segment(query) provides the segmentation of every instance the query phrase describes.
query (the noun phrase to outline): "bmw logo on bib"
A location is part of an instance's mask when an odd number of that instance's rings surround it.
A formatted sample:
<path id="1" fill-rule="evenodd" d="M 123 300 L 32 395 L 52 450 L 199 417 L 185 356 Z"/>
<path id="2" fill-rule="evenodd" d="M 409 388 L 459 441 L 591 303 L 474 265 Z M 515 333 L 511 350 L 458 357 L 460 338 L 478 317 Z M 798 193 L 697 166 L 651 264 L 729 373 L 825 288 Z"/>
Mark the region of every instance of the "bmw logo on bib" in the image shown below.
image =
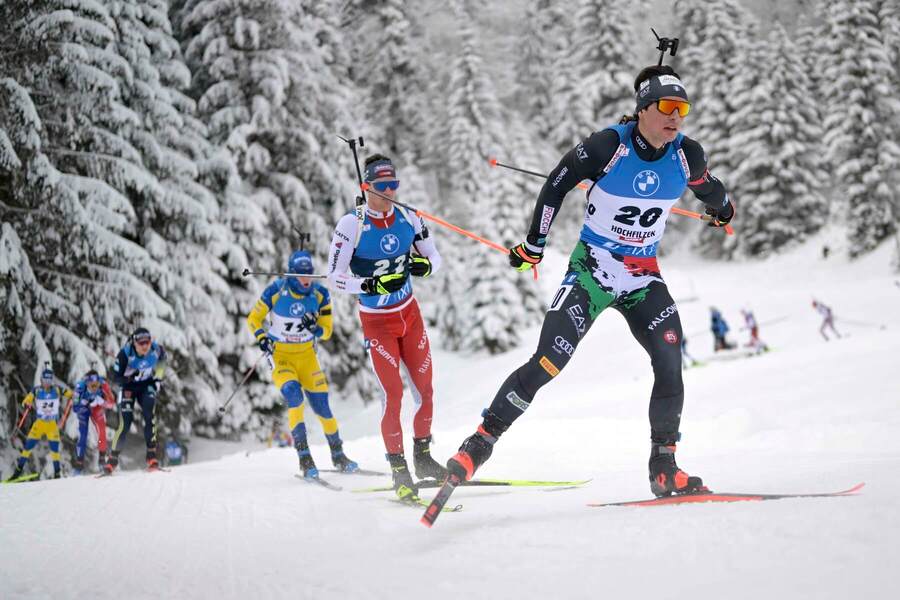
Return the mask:
<path id="1" fill-rule="evenodd" d="M 293 316 L 298 316 L 302 315 L 305 311 L 305 307 L 300 303 L 295 303 L 290 306 L 289 313 Z"/>
<path id="2" fill-rule="evenodd" d="M 380 246 L 383 251 L 388 254 L 392 254 L 398 250 L 399 246 L 399 239 L 393 234 L 387 234 L 382 237 L 380 242 Z"/>
<path id="3" fill-rule="evenodd" d="M 633 189 L 639 196 L 646 197 L 652 196 L 660 188 L 660 179 L 656 172 L 649 170 L 643 170 L 636 175 L 633 184 Z"/>

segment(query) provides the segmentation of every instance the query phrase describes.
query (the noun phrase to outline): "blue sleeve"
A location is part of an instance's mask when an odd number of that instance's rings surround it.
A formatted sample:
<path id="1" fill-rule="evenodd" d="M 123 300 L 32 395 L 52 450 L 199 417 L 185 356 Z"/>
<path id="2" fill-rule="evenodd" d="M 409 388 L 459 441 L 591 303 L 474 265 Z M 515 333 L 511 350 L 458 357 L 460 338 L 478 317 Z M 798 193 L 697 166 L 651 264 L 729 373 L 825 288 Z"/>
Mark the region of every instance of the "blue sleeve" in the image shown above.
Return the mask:
<path id="1" fill-rule="evenodd" d="M 331 303 L 330 294 L 327 288 L 316 283 L 317 289 L 320 295 L 319 306 L 320 311 L 324 307 L 329 306 Z"/>
<path id="2" fill-rule="evenodd" d="M 120 386 L 124 385 L 127 381 L 124 375 L 128 363 L 128 359 L 124 348 L 119 351 L 117 356 L 116 363 L 112 372 L 112 378 L 115 383 Z"/>
<path id="3" fill-rule="evenodd" d="M 284 286 L 284 279 L 277 279 L 265 288 L 260 298 L 260 299 L 271 311 L 273 304 L 273 298 Z"/>

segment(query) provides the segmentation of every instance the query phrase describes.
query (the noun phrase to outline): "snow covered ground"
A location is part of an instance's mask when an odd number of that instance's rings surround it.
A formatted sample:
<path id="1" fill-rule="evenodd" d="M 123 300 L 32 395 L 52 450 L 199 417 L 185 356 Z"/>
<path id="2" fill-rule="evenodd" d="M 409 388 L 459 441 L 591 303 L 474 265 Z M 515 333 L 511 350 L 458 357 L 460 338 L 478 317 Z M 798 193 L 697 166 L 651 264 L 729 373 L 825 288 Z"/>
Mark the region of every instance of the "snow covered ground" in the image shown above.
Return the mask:
<path id="1" fill-rule="evenodd" d="M 900 407 L 900 288 L 888 268 L 888 247 L 856 263 L 821 258 L 815 243 L 764 263 L 719 264 L 675 255 L 661 261 L 695 355 L 702 360 L 713 344 L 706 331 L 709 305 L 717 306 L 737 331 L 742 306 L 753 308 L 773 352 L 754 358 L 714 362 L 685 372 L 686 398 L 679 463 L 718 491 L 805 492 L 840 490 L 862 481 L 867 483 L 859 497 L 652 508 L 587 508 L 585 503 L 647 498 L 649 362 L 615 311 L 601 317 L 564 373 L 544 389 L 531 408 L 503 438 L 479 476 L 552 479 L 593 478 L 583 489 L 459 489 L 452 500 L 465 505 L 463 512 L 443 515 L 431 531 L 418 524 L 421 512 L 389 502 L 388 495 L 348 493 L 348 489 L 377 484 L 378 478 L 331 475 L 346 491 L 336 493 L 295 480 L 296 457 L 290 448 L 243 452 L 154 474 L 124 471 L 109 479 L 79 478 L 0 487 L 0 597 L 7 598 L 348 598 L 886 598 L 895 595 L 891 565 L 900 565 L 898 501 L 900 497 Z M 538 332 L 533 330 L 519 350 L 497 357 L 436 354 L 435 456 L 446 459 L 479 422 L 478 416 L 506 374 L 529 357 Z M 350 455 L 368 468 L 385 469 L 376 405 L 350 416 L 347 405 L 335 402 Z M 818 336 L 819 318 L 810 305 L 813 296 L 833 306 L 845 339 L 827 343 Z M 565 256 L 550 255 L 541 270 L 547 298 L 561 277 Z M 327 466 L 327 446 L 314 424 L 314 456 Z"/>

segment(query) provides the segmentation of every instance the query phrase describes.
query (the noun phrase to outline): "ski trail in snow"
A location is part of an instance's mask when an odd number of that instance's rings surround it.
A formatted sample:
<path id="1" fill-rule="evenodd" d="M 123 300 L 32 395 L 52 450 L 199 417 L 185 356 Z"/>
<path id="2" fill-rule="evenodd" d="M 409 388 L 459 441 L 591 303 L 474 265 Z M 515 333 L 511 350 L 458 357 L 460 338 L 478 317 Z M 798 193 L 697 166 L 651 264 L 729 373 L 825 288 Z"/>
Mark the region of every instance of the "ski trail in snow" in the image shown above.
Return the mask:
<path id="1" fill-rule="evenodd" d="M 646 406 L 653 380 L 647 358 L 617 314 L 602 315 L 563 373 L 543 389 L 525 415 L 500 439 L 480 478 L 594 479 L 583 487 L 549 494 L 541 490 L 459 488 L 452 498 L 464 511 L 444 515 L 431 531 L 418 524 L 422 511 L 389 502 L 390 494 L 352 494 L 349 489 L 389 483 L 389 478 L 322 475 L 345 488 L 337 493 L 296 480 L 297 458 L 292 448 L 272 448 L 174 468 L 170 473 L 118 472 L 111 478 L 88 477 L 0 486 L 0 579 L 3 598 L 218 598 L 397 598 L 414 593 L 436 598 L 525 598 L 730 598 L 878 598 L 895 586 L 892 573 L 900 558 L 897 545 L 900 451 L 890 444 L 900 426 L 899 312 L 885 309 L 885 292 L 897 294 L 878 254 L 848 264 L 829 262 L 827 272 L 815 267 L 800 251 L 762 263 L 725 265 L 665 256 L 661 265 L 676 298 L 682 271 L 703 270 L 693 283 L 698 300 L 678 307 L 686 331 L 705 325 L 713 301 L 728 316 L 749 301 L 760 322 L 771 316 L 799 315 L 760 330 L 764 340 L 777 350 L 757 357 L 716 362 L 684 373 L 686 393 L 679 464 L 721 492 L 802 493 L 866 481 L 866 487 L 851 500 L 809 499 L 641 510 L 599 511 L 584 504 L 649 497 Z M 435 457 L 444 461 L 474 429 L 500 382 L 532 353 L 537 328 L 523 333 L 523 346 L 501 356 L 450 355 L 435 349 Z M 345 404 L 334 402 L 349 454 L 367 468 L 385 469 L 376 405 L 348 415 Z M 889 329 L 859 328 L 850 338 L 825 343 L 818 334 L 819 318 L 807 307 L 811 292 L 847 314 L 880 316 Z M 543 273 L 548 298 L 558 282 L 564 257 L 550 255 Z M 317 462 L 328 461 L 328 446 L 321 440 L 311 448 Z M 703 361 L 706 352 L 699 343 L 690 349 Z M 793 264 L 813 265 L 798 273 Z"/>

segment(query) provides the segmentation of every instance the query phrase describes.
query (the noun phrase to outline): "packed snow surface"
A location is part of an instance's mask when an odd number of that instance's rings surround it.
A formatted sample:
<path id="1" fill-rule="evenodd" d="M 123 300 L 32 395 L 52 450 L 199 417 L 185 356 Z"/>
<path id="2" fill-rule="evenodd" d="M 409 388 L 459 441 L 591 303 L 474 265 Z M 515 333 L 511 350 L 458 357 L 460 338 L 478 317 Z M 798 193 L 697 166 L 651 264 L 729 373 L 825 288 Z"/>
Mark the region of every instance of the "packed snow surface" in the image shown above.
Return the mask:
<path id="1" fill-rule="evenodd" d="M 646 508 L 588 508 L 587 503 L 650 498 L 646 467 L 649 452 L 647 406 L 652 379 L 648 360 L 615 311 L 602 315 L 564 372 L 541 391 L 533 405 L 497 445 L 479 477 L 593 480 L 582 488 L 560 490 L 483 488 L 458 489 L 451 501 L 464 504 L 463 512 L 443 515 L 431 531 L 419 524 L 420 511 L 388 501 L 390 494 L 352 494 L 351 489 L 388 482 L 386 478 L 324 474 L 345 489 L 337 493 L 296 479 L 296 456 L 290 448 L 239 452 L 159 473 L 123 471 L 110 478 L 84 477 L 0 487 L 0 578 L 3 598 L 456 598 L 886 598 L 894 596 L 893 568 L 900 564 L 898 500 L 900 496 L 900 358 L 900 285 L 889 269 L 889 247 L 856 262 L 820 258 L 814 243 L 765 262 L 726 264 L 675 256 L 660 260 L 695 356 L 703 361 L 712 353 L 707 314 L 713 304 L 725 313 L 735 341 L 746 342 L 739 309 L 753 309 L 772 352 L 753 358 L 716 359 L 685 372 L 686 399 L 678 461 L 689 473 L 701 475 L 716 492 L 831 492 L 867 482 L 859 496 Z M 434 455 L 443 461 L 475 427 L 501 381 L 532 353 L 538 330 L 526 331 L 521 348 L 497 357 L 435 353 Z M 349 455 L 367 468 L 385 470 L 377 402 L 359 410 L 333 399 Z M 833 307 L 842 339 L 825 343 L 818 332 L 820 320 L 810 305 L 813 297 Z M 542 294 L 549 299 L 564 270 L 565 256 L 552 253 L 541 267 Z M 319 468 L 330 467 L 327 448 L 317 425 L 310 425 Z"/>

